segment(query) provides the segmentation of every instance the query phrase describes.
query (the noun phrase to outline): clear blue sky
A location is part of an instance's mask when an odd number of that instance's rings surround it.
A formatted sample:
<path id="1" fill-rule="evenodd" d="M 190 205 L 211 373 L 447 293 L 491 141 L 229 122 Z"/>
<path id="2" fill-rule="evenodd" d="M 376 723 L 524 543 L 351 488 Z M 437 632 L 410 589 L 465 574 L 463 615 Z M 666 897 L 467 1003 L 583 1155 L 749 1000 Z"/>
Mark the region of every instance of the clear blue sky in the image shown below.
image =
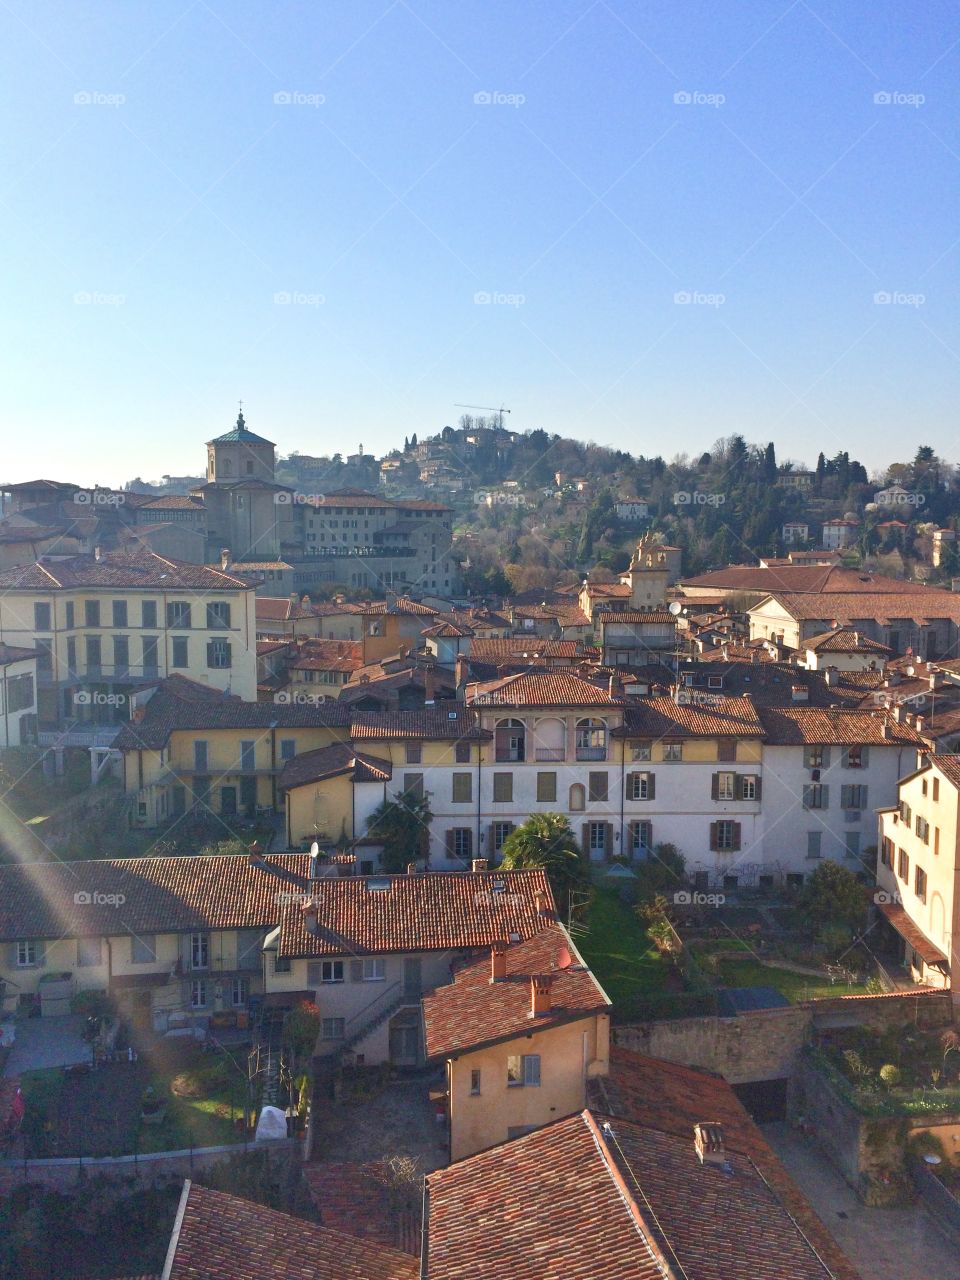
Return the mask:
<path id="1" fill-rule="evenodd" d="M 511 427 L 547 429 L 651 454 L 697 453 L 735 429 L 805 462 L 843 447 L 872 466 L 909 454 L 920 440 L 958 461 L 958 247 L 960 14 L 943 0 L 854 0 L 634 3 L 617 0 L 445 0 L 60 2 L 9 0 L 0 9 L 0 232 L 3 244 L 0 416 L 7 447 L 1 480 L 47 477 L 109 482 L 199 471 L 204 441 L 230 427 L 242 396 L 249 425 L 289 452 L 376 451 L 457 420 L 456 401 L 512 406 Z M 903 296 L 878 306 L 877 292 Z"/>

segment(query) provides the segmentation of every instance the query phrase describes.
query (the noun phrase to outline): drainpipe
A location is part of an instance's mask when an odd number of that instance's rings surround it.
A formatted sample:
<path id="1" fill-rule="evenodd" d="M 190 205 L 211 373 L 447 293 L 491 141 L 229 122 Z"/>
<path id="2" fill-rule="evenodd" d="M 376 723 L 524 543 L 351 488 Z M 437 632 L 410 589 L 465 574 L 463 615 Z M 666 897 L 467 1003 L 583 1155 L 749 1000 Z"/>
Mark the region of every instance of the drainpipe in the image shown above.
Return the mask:
<path id="1" fill-rule="evenodd" d="M 482 823 L 482 761 L 484 746 L 483 738 L 478 739 L 477 798 L 477 840 L 476 844 L 477 856 L 481 857 Z M 478 716 L 478 727 L 482 723 Z M 492 860 L 488 860 L 488 866 L 492 865 Z"/>
<path id="2" fill-rule="evenodd" d="M 424 1175 L 422 1198 L 422 1214 L 420 1259 L 419 1280 L 429 1280 L 428 1243 L 429 1191 L 426 1177 Z"/>
<path id="3" fill-rule="evenodd" d="M 625 831 L 625 757 L 626 737 L 621 740 L 621 762 L 620 809 L 620 856 L 626 856 L 627 850 L 627 843 L 624 839 Z"/>

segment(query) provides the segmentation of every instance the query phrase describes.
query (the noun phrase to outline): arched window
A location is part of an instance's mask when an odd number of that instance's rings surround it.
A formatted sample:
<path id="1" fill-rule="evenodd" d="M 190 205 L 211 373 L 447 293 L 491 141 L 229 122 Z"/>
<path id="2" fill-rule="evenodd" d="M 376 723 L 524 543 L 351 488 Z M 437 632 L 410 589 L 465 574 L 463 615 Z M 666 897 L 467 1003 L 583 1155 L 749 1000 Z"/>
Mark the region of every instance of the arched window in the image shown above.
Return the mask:
<path id="1" fill-rule="evenodd" d="M 585 789 L 583 784 L 579 783 L 575 783 L 570 786 L 569 793 L 569 808 L 571 812 L 582 812 L 585 808 Z"/>
<path id="2" fill-rule="evenodd" d="M 593 718 L 584 718 L 577 721 L 576 728 L 576 760 L 581 761 L 601 761 L 607 759 L 607 726 L 604 720 Z"/>
<path id="3" fill-rule="evenodd" d="M 497 722 L 495 732 L 495 758 L 497 763 L 508 762 L 523 762 L 526 758 L 526 747 L 525 728 L 524 723 L 516 719 L 506 719 Z"/>

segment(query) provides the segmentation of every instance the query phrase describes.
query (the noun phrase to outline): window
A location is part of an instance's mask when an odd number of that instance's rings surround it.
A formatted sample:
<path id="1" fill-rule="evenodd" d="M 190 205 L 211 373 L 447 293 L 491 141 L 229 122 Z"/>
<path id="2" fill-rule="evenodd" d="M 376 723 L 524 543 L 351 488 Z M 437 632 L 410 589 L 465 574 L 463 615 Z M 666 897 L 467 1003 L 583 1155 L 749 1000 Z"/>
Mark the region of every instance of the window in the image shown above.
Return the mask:
<path id="1" fill-rule="evenodd" d="M 209 961 L 209 936 L 204 933 L 196 933 L 191 936 L 191 969 L 204 969 L 208 967 Z"/>
<path id="2" fill-rule="evenodd" d="M 191 625 L 191 606 L 189 602 L 183 601 L 172 601 L 167 604 L 166 612 L 167 618 L 167 628 L 172 629 L 189 629 Z"/>
<path id="3" fill-rule="evenodd" d="M 50 603 L 34 602 L 34 630 L 44 632 L 52 630 L 52 622 L 51 618 L 52 612 Z"/>
<path id="4" fill-rule="evenodd" d="M 630 847 L 632 854 L 646 854 L 652 847 L 652 823 L 648 821 L 634 821 L 629 825 Z"/>
<path id="5" fill-rule="evenodd" d="M 75 602 L 71 600 L 66 602 L 65 609 L 65 623 L 67 629 L 72 629 L 75 625 Z"/>
<path id="6" fill-rule="evenodd" d="M 34 703 L 34 682 L 32 674 L 22 674 L 8 678 L 6 682 L 8 712 L 12 713 L 30 708 Z"/>
<path id="7" fill-rule="evenodd" d="M 594 821 L 587 824 L 588 832 L 588 848 L 590 853 L 604 853 L 606 846 L 606 833 L 607 823 Z"/>
<path id="8" fill-rule="evenodd" d="M 628 775 L 627 782 L 627 798 L 634 801 L 645 801 L 652 800 L 655 795 L 655 780 L 654 775 L 648 772 L 639 772 Z"/>
<path id="9" fill-rule="evenodd" d="M 141 623 L 142 627 L 152 629 L 157 627 L 158 623 L 158 615 L 157 602 L 152 600 L 144 600 L 141 606 Z"/>
<path id="10" fill-rule="evenodd" d="M 384 981 L 386 976 L 385 957 L 365 957 L 362 961 L 362 981 L 367 982 L 377 982 Z"/>
<path id="11" fill-rule="evenodd" d="M 209 642 L 207 646 L 207 666 L 211 669 L 227 669 L 231 667 L 231 647 L 230 642 L 222 639 L 218 639 Z"/>
<path id="12" fill-rule="evenodd" d="M 280 758 L 283 761 L 288 761 L 294 758 L 296 754 L 296 742 L 292 739 L 281 739 L 279 744 Z"/>
<path id="13" fill-rule="evenodd" d="M 343 1039 L 345 1032 L 345 1019 L 342 1017 L 323 1017 L 321 1024 L 321 1035 L 323 1040 L 332 1040 Z"/>
<path id="14" fill-rule="evenodd" d="M 344 964 L 342 960 L 326 960 L 320 962 L 320 979 L 321 983 L 340 983 L 344 982 Z"/>
<path id="15" fill-rule="evenodd" d="M 938 855 L 940 851 L 939 849 L 940 839 L 940 827 L 934 827 L 934 854 Z"/>
<path id="16" fill-rule="evenodd" d="M 131 935 L 131 962 L 135 964 L 154 963 L 157 959 L 155 935 Z"/>
<path id="17" fill-rule="evenodd" d="M 861 833 L 858 831 L 848 831 L 844 833 L 845 857 L 859 860 L 860 854 L 860 845 Z"/>
<path id="18" fill-rule="evenodd" d="M 125 628 L 128 624 L 128 609 L 126 600 L 114 600 L 111 602 L 112 624 L 115 628 Z"/>
<path id="19" fill-rule="evenodd" d="M 850 768 L 858 768 L 867 767 L 868 747 L 861 745 L 853 745 L 848 748 L 845 754 L 844 762 L 844 766 Z"/>
<path id="20" fill-rule="evenodd" d="M 829 749 L 819 745 L 809 745 L 804 748 L 804 766 L 813 769 L 829 768 Z"/>
<path id="21" fill-rule="evenodd" d="M 598 719 L 588 718 L 577 722 L 575 738 L 576 758 L 583 761 L 594 760 L 605 760 L 607 756 L 607 728 L 605 723 Z"/>
<path id="22" fill-rule="evenodd" d="M 881 842 L 880 853 L 880 860 L 882 865 L 893 868 L 893 845 L 891 840 L 887 837 L 883 837 Z"/>
<path id="23" fill-rule="evenodd" d="M 185 637 L 173 637 L 172 642 L 172 668 L 183 669 L 188 668 L 189 664 L 188 655 L 188 639 Z"/>
<path id="24" fill-rule="evenodd" d="M 291 971 L 291 957 L 274 955 L 273 962 L 273 972 L 276 974 L 289 974 Z"/>
<path id="25" fill-rule="evenodd" d="M 101 635 L 90 635 L 85 637 L 86 670 L 88 674 L 99 672 L 101 668 L 102 656 Z"/>
<path id="26" fill-rule="evenodd" d="M 422 763 L 422 743 L 418 741 L 407 741 L 405 745 L 405 762 L 408 764 L 418 764 Z"/>
<path id="27" fill-rule="evenodd" d="M 925 871 L 918 866 L 915 869 L 915 893 L 922 902 L 926 903 L 927 889 L 927 879 Z"/>
<path id="28" fill-rule="evenodd" d="M 526 1054 L 524 1055 L 509 1055 L 507 1059 L 507 1084 L 511 1087 L 539 1087 L 541 1082 L 540 1063 L 540 1054 Z"/>
<path id="29" fill-rule="evenodd" d="M 557 796 L 557 774 L 553 772 L 538 772 L 537 777 L 537 801 L 541 803 L 556 802 Z"/>
<path id="30" fill-rule="evenodd" d="M 916 834 L 924 844 L 929 844 L 929 833 L 930 829 L 928 821 L 919 815 L 916 816 Z"/>
<path id="31" fill-rule="evenodd" d="M 736 774 L 731 772 L 722 772 L 714 775 L 714 794 L 712 798 L 723 801 L 728 801 L 736 799 Z"/>
<path id="32" fill-rule="evenodd" d="M 863 785 L 843 785 L 841 789 L 841 808 L 845 810 L 863 810 L 867 808 L 867 787 Z"/>
<path id="33" fill-rule="evenodd" d="M 707 688 L 717 690 L 723 688 L 723 675 L 708 675 L 707 680 Z"/>
<path id="34" fill-rule="evenodd" d="M 902 881 L 907 882 L 909 877 L 909 858 L 905 850 L 901 848 L 898 852 L 897 874 Z"/>
<path id="35" fill-rule="evenodd" d="M 481 1093 L 481 1069 L 472 1069 L 470 1081 L 470 1094 L 473 1096 L 479 1096 Z"/>
<path id="36" fill-rule="evenodd" d="M 255 770 L 255 742 L 252 740 L 240 740 L 240 766 L 241 770 L 249 772 Z"/>
<path id="37" fill-rule="evenodd" d="M 100 602 L 97 600 L 86 600 L 84 603 L 84 612 L 85 626 L 90 627 L 100 627 Z"/>
<path id="38" fill-rule="evenodd" d="M 932 781 L 932 799 L 935 803 L 939 801 L 939 779 L 935 776 Z"/>
<path id="39" fill-rule="evenodd" d="M 125 676 L 129 673 L 129 640 L 127 636 L 113 636 L 113 657 L 114 675 Z"/>
<path id="40" fill-rule="evenodd" d="M 512 822 L 506 821 L 502 821 L 493 823 L 491 833 L 493 850 L 498 853 L 502 849 L 504 842 L 513 830 L 514 826 Z"/>
<path id="41" fill-rule="evenodd" d="M 229 629 L 231 624 L 231 608 L 229 603 L 220 601 L 207 603 L 206 612 L 207 629 Z"/>
<path id="42" fill-rule="evenodd" d="M 207 1003 L 207 984 L 205 979 L 193 979 L 191 983 L 191 1007 L 197 1009 L 206 1007 Z"/>
<path id="43" fill-rule="evenodd" d="M 247 1004 L 248 988 L 248 984 L 247 979 L 238 976 L 234 976 L 230 983 L 229 989 L 230 1001 L 234 1007 L 243 1007 Z"/>
<path id="44" fill-rule="evenodd" d="M 899 804 L 899 808 L 901 820 L 909 827 L 912 819 L 912 812 L 911 808 L 906 801 L 901 800 Z"/>
<path id="45" fill-rule="evenodd" d="M 812 810 L 822 810 L 829 808 L 829 787 L 819 784 L 812 784 L 803 786 L 803 807 Z"/>
<path id="46" fill-rule="evenodd" d="M 928 786 L 927 781 L 924 777 L 921 784 L 921 789 L 923 797 L 926 797 L 928 793 Z"/>
<path id="47" fill-rule="evenodd" d="M 467 826 L 449 830 L 447 835 L 448 851 L 454 857 L 464 860 L 472 859 L 473 845 L 473 830 Z"/>
<path id="48" fill-rule="evenodd" d="M 807 858 L 812 859 L 818 859 L 822 857 L 822 831 L 809 831 L 807 834 Z"/>
<path id="49" fill-rule="evenodd" d="M 77 948 L 77 967 L 96 967 L 102 963 L 102 940 L 98 938 L 84 938 L 78 939 Z"/>
<path id="50" fill-rule="evenodd" d="M 23 968 L 32 967 L 36 967 L 38 963 L 39 949 L 37 942 L 26 940 L 16 942 L 16 962 L 17 966 Z"/>
<path id="51" fill-rule="evenodd" d="M 711 832 L 710 846 L 712 850 L 728 852 L 733 851 L 739 851 L 741 844 L 741 824 L 730 820 L 723 820 L 710 824 Z"/>
<path id="52" fill-rule="evenodd" d="M 746 801 L 755 801 L 760 799 L 760 785 L 759 778 L 754 775 L 740 775 L 739 780 L 739 798 Z"/>
<path id="53" fill-rule="evenodd" d="M 34 642 L 34 647 L 37 652 L 37 669 L 38 673 L 49 674 L 53 672 L 53 657 L 51 644 L 51 640 L 35 637 Z"/>
<path id="54" fill-rule="evenodd" d="M 201 774 L 206 774 L 208 767 L 208 744 L 206 740 L 195 740 L 193 744 L 193 767 L 194 773 Z"/>
<path id="55" fill-rule="evenodd" d="M 507 803 L 513 801 L 513 774 L 506 772 L 498 772 L 493 774 L 493 803 Z"/>
<path id="56" fill-rule="evenodd" d="M 634 744 L 632 751 L 632 758 L 634 762 L 650 761 L 652 758 L 652 745 L 650 741 L 645 741 Z"/>
<path id="57" fill-rule="evenodd" d="M 419 772 L 403 773 L 403 794 L 418 799 L 422 799 L 424 794 L 424 775 Z"/>
<path id="58" fill-rule="evenodd" d="M 663 745 L 663 760 L 669 762 L 677 762 L 682 761 L 683 755 L 682 743 L 678 742 L 665 742 Z"/>
<path id="59" fill-rule="evenodd" d="M 734 762 L 736 759 L 736 741 L 732 739 L 719 739 L 717 743 L 717 758 L 718 762 Z"/>
<path id="60" fill-rule="evenodd" d="M 452 803 L 469 803 L 472 799 L 472 773 L 453 773 L 452 778 Z"/>
<path id="61" fill-rule="evenodd" d="M 589 800 L 592 802 L 606 802 L 608 798 L 608 776 L 606 772 L 590 772 L 588 778 L 588 788 Z"/>
<path id="62" fill-rule="evenodd" d="M 457 742 L 455 745 L 455 762 L 459 764 L 471 763 L 471 744 L 468 742 Z"/>
<path id="63" fill-rule="evenodd" d="M 142 641 L 142 649 L 143 657 L 142 662 L 144 674 L 151 673 L 156 674 L 158 670 L 159 641 L 157 637 L 143 636 Z"/>
<path id="64" fill-rule="evenodd" d="M 514 719 L 508 719 L 497 723 L 495 729 L 495 758 L 497 762 L 521 762 L 525 760 L 525 726 L 521 721 Z"/>

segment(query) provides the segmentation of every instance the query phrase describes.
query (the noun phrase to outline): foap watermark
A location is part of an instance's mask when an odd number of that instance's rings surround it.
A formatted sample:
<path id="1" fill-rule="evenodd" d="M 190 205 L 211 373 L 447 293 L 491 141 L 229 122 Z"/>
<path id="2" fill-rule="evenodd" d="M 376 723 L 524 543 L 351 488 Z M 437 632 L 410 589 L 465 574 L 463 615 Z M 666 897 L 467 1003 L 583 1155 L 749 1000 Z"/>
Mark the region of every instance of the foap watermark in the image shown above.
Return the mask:
<path id="1" fill-rule="evenodd" d="M 914 506 L 918 507 L 924 505 L 926 501 L 926 495 L 918 491 L 899 490 L 892 492 L 885 492 L 878 495 L 876 499 L 876 505 L 885 507 L 904 506 Z"/>
<path id="2" fill-rule="evenodd" d="M 125 705 L 129 700 L 127 694 L 118 692 L 112 693 L 101 690 L 87 690 L 79 689 L 73 695 L 73 701 L 76 706 L 116 707 Z"/>
<path id="3" fill-rule="evenodd" d="M 673 494 L 673 504 L 677 506 L 691 505 L 696 506 L 709 506 L 718 507 L 724 504 L 726 499 L 723 493 L 707 493 L 699 491 L 678 491 Z"/>
<path id="4" fill-rule="evenodd" d="M 711 293 L 695 291 L 682 290 L 674 293 L 673 298 L 674 305 L 694 305 L 718 308 L 724 305 L 727 297 L 721 293 Z"/>
<path id="5" fill-rule="evenodd" d="M 103 306 L 116 307 L 123 306 L 126 301 L 126 295 L 118 293 L 110 293 L 83 290 L 73 294 L 73 305 L 86 306 Z"/>
<path id="6" fill-rule="evenodd" d="M 706 893 L 698 891 L 678 890 L 673 895 L 673 903 L 678 906 L 695 906 L 718 907 L 723 906 L 727 898 L 721 893 Z"/>
<path id="7" fill-rule="evenodd" d="M 921 93 L 910 93 L 899 91 L 879 91 L 873 94 L 873 105 L 884 106 L 904 106 L 916 109 L 925 104 L 927 98 Z"/>
<path id="8" fill-rule="evenodd" d="M 501 904 L 505 904 L 513 906 L 519 906 L 525 903 L 526 899 L 520 894 L 492 889 L 487 892 L 478 892 L 474 894 L 474 906 L 485 908 Z"/>
<path id="9" fill-rule="evenodd" d="M 118 108 L 126 103 L 126 96 L 121 93 L 108 93 L 100 91 L 85 90 L 76 92 L 73 97 L 73 103 L 77 106 L 101 106 L 113 108 Z"/>
<path id="10" fill-rule="evenodd" d="M 287 306 L 319 307 L 325 304 L 325 294 L 297 291 L 278 291 L 273 294 L 274 305 Z"/>
<path id="11" fill-rule="evenodd" d="M 516 108 L 526 104 L 526 94 L 496 90 L 485 90 L 476 92 L 473 96 L 473 105 L 480 105 L 507 106 Z"/>
<path id="12" fill-rule="evenodd" d="M 316 901 L 310 893 L 303 892 L 283 891 L 279 891 L 274 896 L 276 904 L 280 906 L 297 906 L 304 907 L 316 904 Z"/>
<path id="13" fill-rule="evenodd" d="M 126 901 L 126 896 L 122 894 L 109 894 L 98 891 L 77 891 L 73 897 L 74 904 L 82 906 L 106 906 L 121 907 Z"/>
<path id="14" fill-rule="evenodd" d="M 275 505 L 318 506 L 325 504 L 325 495 L 321 493 L 309 493 L 298 491 L 278 491 L 274 496 Z"/>
<path id="15" fill-rule="evenodd" d="M 126 494 L 104 490 L 78 490 L 73 495 L 73 501 L 76 505 L 96 507 L 118 507 L 126 504 Z"/>
<path id="16" fill-rule="evenodd" d="M 703 106 L 718 108 L 725 104 L 726 96 L 721 93 L 710 93 L 699 91 L 676 91 L 673 96 L 674 105 L 686 105 Z"/>
<path id="17" fill-rule="evenodd" d="M 475 305 L 491 305 L 508 306 L 517 308 L 525 304 L 526 298 L 524 294 L 516 293 L 478 291 L 473 294 L 473 301 Z"/>
<path id="18" fill-rule="evenodd" d="M 274 105 L 283 106 L 303 106 L 318 108 L 326 103 L 326 95 L 318 92 L 306 92 L 293 90 L 274 92 L 273 99 Z"/>
<path id="19" fill-rule="evenodd" d="M 521 494 L 481 491 L 474 493 L 474 505 L 522 507 L 527 505 L 525 496 Z"/>
<path id="20" fill-rule="evenodd" d="M 886 905 L 901 905 L 903 900 L 901 894 L 895 890 L 876 890 L 873 895 L 873 899 L 874 904 L 879 906 Z"/>
<path id="21" fill-rule="evenodd" d="M 924 305 L 927 297 L 921 293 L 917 293 L 898 291 L 887 291 L 883 290 L 873 293 L 873 304 L 878 305 L 902 306 L 918 308 Z"/>
<path id="22" fill-rule="evenodd" d="M 319 706 L 331 700 L 329 695 L 309 692 L 301 690 L 286 689 L 278 691 L 274 696 L 274 703 L 280 705 L 300 705 Z"/>

